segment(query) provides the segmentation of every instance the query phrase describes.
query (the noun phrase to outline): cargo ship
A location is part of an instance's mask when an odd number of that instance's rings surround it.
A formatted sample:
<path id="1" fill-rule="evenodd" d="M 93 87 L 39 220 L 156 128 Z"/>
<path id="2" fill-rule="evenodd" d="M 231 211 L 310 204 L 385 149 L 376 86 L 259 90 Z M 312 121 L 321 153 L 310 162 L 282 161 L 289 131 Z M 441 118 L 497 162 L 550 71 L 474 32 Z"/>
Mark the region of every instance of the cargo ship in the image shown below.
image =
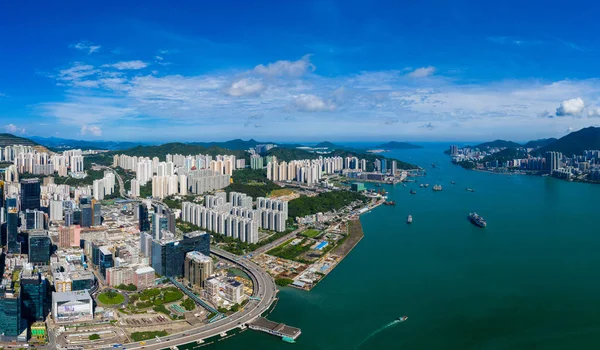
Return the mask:
<path id="1" fill-rule="evenodd" d="M 469 214 L 468 219 L 475 225 L 483 228 L 487 226 L 487 224 L 485 220 L 480 216 L 476 213 L 474 212 Z"/>

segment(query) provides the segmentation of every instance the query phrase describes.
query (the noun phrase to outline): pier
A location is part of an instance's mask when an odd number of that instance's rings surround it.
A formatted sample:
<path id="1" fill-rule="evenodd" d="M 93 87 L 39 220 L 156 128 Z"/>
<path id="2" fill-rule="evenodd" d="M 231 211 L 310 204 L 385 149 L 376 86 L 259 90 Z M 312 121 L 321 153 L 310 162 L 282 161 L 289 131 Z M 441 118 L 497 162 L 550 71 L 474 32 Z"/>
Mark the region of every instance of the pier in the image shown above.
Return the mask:
<path id="1" fill-rule="evenodd" d="M 260 317 L 249 323 L 248 322 L 248 327 L 251 329 L 260 331 L 284 338 L 288 338 L 295 339 L 300 336 L 301 332 L 299 328 L 288 326 L 282 323 L 273 322 L 261 317 Z"/>

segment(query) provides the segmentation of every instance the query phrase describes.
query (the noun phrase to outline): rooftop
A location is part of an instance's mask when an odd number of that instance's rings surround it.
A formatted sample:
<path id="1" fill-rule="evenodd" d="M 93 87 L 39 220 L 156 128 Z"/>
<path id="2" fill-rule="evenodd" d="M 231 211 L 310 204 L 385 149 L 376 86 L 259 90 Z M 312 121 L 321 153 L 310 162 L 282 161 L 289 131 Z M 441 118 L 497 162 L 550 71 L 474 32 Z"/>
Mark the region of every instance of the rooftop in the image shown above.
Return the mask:
<path id="1" fill-rule="evenodd" d="M 90 294 L 89 294 L 88 290 L 83 290 L 79 291 L 57 292 L 52 292 L 52 298 L 53 302 L 62 302 L 83 301 L 87 301 L 91 300 Z"/>
<path id="2" fill-rule="evenodd" d="M 191 251 L 186 254 L 186 258 L 187 258 L 200 263 L 205 263 L 211 261 L 212 261 L 212 259 L 197 251 Z"/>

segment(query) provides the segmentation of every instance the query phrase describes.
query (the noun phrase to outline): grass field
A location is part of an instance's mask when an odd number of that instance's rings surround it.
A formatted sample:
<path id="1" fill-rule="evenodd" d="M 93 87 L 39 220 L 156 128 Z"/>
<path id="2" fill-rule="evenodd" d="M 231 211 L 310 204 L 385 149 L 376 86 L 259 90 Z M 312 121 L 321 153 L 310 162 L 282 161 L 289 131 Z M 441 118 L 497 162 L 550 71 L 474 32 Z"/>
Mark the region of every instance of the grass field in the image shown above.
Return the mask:
<path id="1" fill-rule="evenodd" d="M 311 238 L 313 238 L 321 234 L 321 231 L 320 231 L 313 229 L 309 229 L 304 231 L 300 234 L 300 235 Z"/>
<path id="2" fill-rule="evenodd" d="M 125 297 L 121 294 L 120 293 L 116 293 L 114 297 L 110 298 L 109 295 L 108 296 L 106 292 L 98 295 L 98 301 L 103 304 L 108 305 L 115 305 L 123 303 L 125 301 Z"/>
<path id="3" fill-rule="evenodd" d="M 284 189 L 276 189 L 272 191 L 271 192 L 269 196 L 272 197 L 277 197 L 290 195 L 294 193 L 294 191 L 290 189 L 282 188 Z"/>

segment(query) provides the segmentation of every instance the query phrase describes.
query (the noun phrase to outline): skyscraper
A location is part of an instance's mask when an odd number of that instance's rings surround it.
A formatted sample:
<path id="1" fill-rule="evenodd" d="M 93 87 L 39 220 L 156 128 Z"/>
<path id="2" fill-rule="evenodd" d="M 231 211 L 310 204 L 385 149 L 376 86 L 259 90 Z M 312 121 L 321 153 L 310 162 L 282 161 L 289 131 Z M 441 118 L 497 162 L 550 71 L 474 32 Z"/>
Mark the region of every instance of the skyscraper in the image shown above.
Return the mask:
<path id="1" fill-rule="evenodd" d="M 558 169 L 562 167 L 561 160 L 562 162 L 562 153 L 558 152 L 551 151 L 547 152 L 546 152 L 545 156 L 546 160 L 546 170 L 548 173 L 552 173 L 553 171 Z"/>
<path id="2" fill-rule="evenodd" d="M 197 251 L 207 256 L 210 254 L 210 234 L 199 231 L 195 231 L 184 235 L 183 239 L 179 241 L 174 240 L 168 241 L 154 240 L 152 248 L 152 260 L 151 258 L 152 267 L 161 275 L 168 277 L 179 277 L 184 275 L 184 265 L 186 254 L 192 251 Z"/>
<path id="3" fill-rule="evenodd" d="M 112 252 L 106 247 L 105 248 L 104 246 L 99 248 L 99 268 L 100 272 L 105 279 L 106 277 L 106 269 L 110 268 L 114 266 L 114 261 Z"/>
<path id="4" fill-rule="evenodd" d="M 39 272 L 28 269 L 21 272 L 21 287 L 22 309 L 22 315 L 30 324 L 36 321 L 43 321 L 45 317 L 45 308 L 47 293 L 48 293 L 46 280 Z"/>
<path id="5" fill-rule="evenodd" d="M 41 206 L 40 203 L 40 196 L 41 192 L 40 183 L 39 179 L 35 178 L 30 179 L 24 179 L 20 181 L 21 186 L 21 190 L 20 194 L 21 198 L 21 210 L 24 211 L 27 209 L 33 210 L 34 209 L 39 210 Z"/>
<path id="6" fill-rule="evenodd" d="M 33 231 L 29 233 L 29 263 L 37 265 L 48 265 L 49 263 L 51 251 L 51 240 L 46 231 Z"/>
<path id="7" fill-rule="evenodd" d="M 145 232 L 146 232 L 150 231 L 150 227 L 149 214 L 147 206 L 145 204 L 141 203 L 138 207 L 138 213 L 139 227 L 140 231 Z"/>
<path id="8" fill-rule="evenodd" d="M 8 254 L 20 254 L 20 245 L 17 240 L 18 232 L 18 211 L 16 207 L 9 207 L 7 213 L 7 236 Z"/>
<path id="9" fill-rule="evenodd" d="M 191 285 L 200 287 L 204 287 L 204 282 L 212 275 L 213 271 L 213 262 L 211 258 L 197 251 L 187 252 L 185 259 L 184 270 L 184 277 L 187 282 Z"/>

